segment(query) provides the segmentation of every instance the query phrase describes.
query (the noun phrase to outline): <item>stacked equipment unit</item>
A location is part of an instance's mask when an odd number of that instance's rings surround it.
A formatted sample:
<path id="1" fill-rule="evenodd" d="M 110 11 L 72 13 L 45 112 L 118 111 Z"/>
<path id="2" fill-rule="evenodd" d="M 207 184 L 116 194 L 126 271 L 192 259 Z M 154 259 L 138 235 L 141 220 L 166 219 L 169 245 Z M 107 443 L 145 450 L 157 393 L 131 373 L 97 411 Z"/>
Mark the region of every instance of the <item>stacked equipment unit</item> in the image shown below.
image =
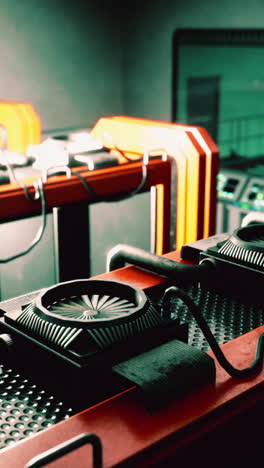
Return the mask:
<path id="1" fill-rule="evenodd" d="M 0 124 L 6 133 L 7 141 L 4 141 L 3 135 L 0 135 L 0 146 L 4 146 L 7 150 L 19 153 L 25 154 L 29 144 L 39 144 L 41 141 L 41 123 L 39 117 L 31 103 L 21 102 L 0 100 Z"/>
<path id="2" fill-rule="evenodd" d="M 245 160 L 240 157 L 238 162 L 234 163 L 233 167 L 225 167 L 225 163 L 223 160 L 223 166 L 219 171 L 217 183 L 217 224 L 216 233 L 227 232 L 231 232 L 240 227 L 245 217 L 250 214 L 257 216 L 264 212 L 264 194 L 263 173 L 264 165 L 259 163 L 259 158 L 256 158 L 256 164 L 254 164 L 254 159 Z M 238 166 L 240 160 L 241 167 Z"/>
<path id="3" fill-rule="evenodd" d="M 172 248 L 180 249 L 185 244 L 215 233 L 216 191 L 216 176 L 218 171 L 219 155 L 219 150 L 205 129 L 192 126 L 121 116 L 100 118 L 91 131 L 94 137 L 102 142 L 104 146 L 113 151 L 120 150 L 122 159 L 122 153 L 130 157 L 138 158 L 145 153 L 154 153 L 158 151 L 164 151 L 171 158 L 176 167 L 176 213 L 172 213 L 172 219 L 175 219 L 176 233 Z M 157 192 L 157 198 L 162 197 L 162 193 Z"/>

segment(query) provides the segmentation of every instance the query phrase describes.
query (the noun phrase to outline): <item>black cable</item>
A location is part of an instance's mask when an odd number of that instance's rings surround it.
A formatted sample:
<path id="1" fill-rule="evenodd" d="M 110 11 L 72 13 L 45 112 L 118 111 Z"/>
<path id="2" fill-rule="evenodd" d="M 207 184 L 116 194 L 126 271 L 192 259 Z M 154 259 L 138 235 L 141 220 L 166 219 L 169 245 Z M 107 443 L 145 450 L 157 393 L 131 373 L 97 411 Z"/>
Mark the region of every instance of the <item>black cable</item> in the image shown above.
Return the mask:
<path id="1" fill-rule="evenodd" d="M 37 191 L 41 201 L 41 224 L 34 239 L 26 249 L 12 256 L 8 257 L 4 259 L 0 259 L 0 264 L 4 264 L 14 260 L 23 256 L 30 252 L 40 241 L 44 234 L 46 226 L 46 201 L 44 189 L 43 182 L 41 178 L 37 179 L 36 184 L 36 191 L 34 196 L 31 195 L 28 186 L 18 179 L 15 174 L 14 170 L 12 166 L 9 162 L 4 150 L 2 152 L 5 158 L 5 164 L 7 168 L 9 175 L 10 180 L 20 186 L 24 192 L 26 198 L 31 202 L 35 202 L 37 198 Z"/>
<path id="2" fill-rule="evenodd" d="M 122 157 L 128 161 L 128 162 L 132 162 L 139 161 L 143 160 L 143 157 L 139 156 L 140 157 L 136 160 L 133 158 L 131 158 L 125 154 L 124 150 L 120 149 L 115 143 L 113 138 L 108 132 L 104 132 L 103 134 L 103 138 L 105 136 L 110 137 L 112 149 L 120 153 Z M 104 145 L 103 141 L 102 140 L 102 144 L 104 148 L 106 148 Z"/>
<path id="3" fill-rule="evenodd" d="M 99 195 L 95 192 L 89 183 L 81 174 L 81 172 L 86 172 L 86 170 L 78 171 L 71 171 L 71 174 L 76 175 L 80 180 L 84 187 L 87 191 L 92 197 L 93 200 L 97 202 L 120 202 L 127 199 L 132 197 L 139 193 L 144 187 L 147 179 L 147 166 L 148 165 L 143 162 L 142 163 L 142 175 L 141 180 L 139 184 L 134 190 L 127 194 L 123 195 L 115 195 L 109 196 L 106 198 Z M 134 161 L 130 160 L 132 161 L 130 162 L 136 162 Z"/>
<path id="4" fill-rule="evenodd" d="M 226 358 L 216 340 L 195 302 L 182 290 L 178 287 L 172 286 L 165 291 L 162 302 L 163 316 L 165 317 L 170 314 L 170 306 L 171 298 L 174 297 L 180 298 L 188 308 L 190 312 L 194 317 L 205 337 L 219 363 L 230 376 L 237 378 L 243 378 L 251 376 L 261 371 L 263 362 L 264 352 L 264 334 L 260 335 L 257 345 L 255 359 L 249 367 L 242 369 L 234 368 L 230 362 Z"/>
<path id="5" fill-rule="evenodd" d="M 0 259 L 0 264 L 4 264 L 14 260 L 23 256 L 27 254 L 39 243 L 42 238 L 45 231 L 46 225 L 46 201 L 44 189 L 43 182 L 41 178 L 37 179 L 36 184 L 37 188 L 36 189 L 39 195 L 41 202 L 41 223 L 40 228 L 39 228 L 35 237 L 30 244 L 25 250 L 18 253 L 12 256 L 8 257 L 4 259 Z"/>
<path id="6" fill-rule="evenodd" d="M 115 144 L 110 134 L 106 134 L 111 137 L 112 145 L 114 150 L 120 153 L 123 158 L 129 163 L 133 163 L 141 161 L 142 163 L 142 177 L 138 187 L 128 194 L 123 195 L 119 195 L 108 196 L 107 198 L 101 197 L 95 193 L 95 192 L 92 188 L 88 183 L 85 178 L 80 175 L 80 173 L 85 171 L 72 171 L 72 174 L 76 175 L 81 181 L 84 187 L 93 198 L 96 202 L 120 202 L 131 198 L 140 192 L 144 188 L 147 178 L 147 170 L 148 162 L 145 162 L 145 155 L 141 156 L 137 159 L 131 158 L 125 154 L 126 153 L 122 150 Z M 163 151 L 164 154 L 164 150 L 154 150 L 157 151 Z"/>
<path id="7" fill-rule="evenodd" d="M 120 149 L 113 143 L 114 150 L 120 153 L 122 157 L 128 161 L 129 162 L 135 162 L 142 161 L 143 157 L 142 158 L 140 155 L 138 159 L 130 158 L 130 157 L 126 155 L 124 151 Z"/>
<path id="8" fill-rule="evenodd" d="M 124 244 L 118 244 L 109 251 L 107 255 L 107 260 L 106 269 L 108 272 L 120 268 L 124 267 L 126 263 L 132 264 L 145 269 L 153 273 L 156 273 L 179 282 L 187 282 L 200 281 L 206 277 L 213 274 L 215 270 L 212 262 L 206 261 L 198 265 L 191 265 L 183 264 L 149 252 L 143 249 Z"/>
<path id="9" fill-rule="evenodd" d="M 123 195 L 119 195 L 108 196 L 107 198 L 101 197 L 97 195 L 85 178 L 80 175 L 80 173 L 85 171 L 72 171 L 71 173 L 77 176 L 81 181 L 84 187 L 93 198 L 96 202 L 120 202 L 131 198 L 140 192 L 144 188 L 147 178 L 147 170 L 148 162 L 149 161 L 145 162 L 145 155 L 137 157 L 137 159 L 131 158 L 125 154 L 125 152 L 118 147 L 114 142 L 112 137 L 109 134 L 107 135 L 111 137 L 113 149 L 121 154 L 121 155 L 129 164 L 141 161 L 142 163 L 142 177 L 138 187 L 128 194 Z M 163 151 L 164 154 L 164 150 L 152 150 L 155 151 Z M 163 159 L 163 154 L 162 157 Z"/>
<path id="10" fill-rule="evenodd" d="M 108 202 L 120 202 L 124 200 L 131 198 L 140 192 L 144 187 L 146 183 L 147 177 L 147 164 L 144 164 L 144 162 L 142 162 L 142 175 L 141 180 L 139 184 L 134 190 L 129 193 L 122 196 L 115 195 L 108 197 L 103 201 Z"/>
<path id="11" fill-rule="evenodd" d="M 25 196 L 29 201 L 34 202 L 35 200 L 34 196 L 33 196 L 30 194 L 28 186 L 21 181 L 20 181 L 16 179 L 16 180 L 13 181 L 18 184 L 22 189 L 24 192 Z"/>
<path id="12" fill-rule="evenodd" d="M 21 187 L 24 192 L 25 196 L 29 201 L 34 202 L 35 200 L 35 198 L 30 194 L 29 189 L 26 184 L 25 184 L 20 180 L 16 177 L 15 172 L 12 166 L 9 162 L 7 157 L 6 156 L 5 151 L 2 151 L 3 156 L 4 154 L 5 159 L 5 163 L 4 163 L 7 168 L 7 169 L 9 176 L 10 181 L 15 183 Z"/>
<path id="13" fill-rule="evenodd" d="M 94 200 L 98 200 L 99 197 L 98 196 L 93 189 L 89 183 L 80 173 L 82 171 L 72 171 L 71 169 L 71 174 L 76 175 L 79 179 L 83 185 L 86 191 L 91 195 Z"/>

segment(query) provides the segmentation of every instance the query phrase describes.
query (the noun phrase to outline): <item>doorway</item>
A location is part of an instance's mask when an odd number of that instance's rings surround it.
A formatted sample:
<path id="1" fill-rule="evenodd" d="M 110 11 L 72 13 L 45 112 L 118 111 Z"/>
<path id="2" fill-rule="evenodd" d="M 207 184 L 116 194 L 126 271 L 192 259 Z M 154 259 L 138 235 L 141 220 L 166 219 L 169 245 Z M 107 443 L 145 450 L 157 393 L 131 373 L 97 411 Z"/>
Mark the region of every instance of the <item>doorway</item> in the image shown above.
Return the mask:
<path id="1" fill-rule="evenodd" d="M 187 123 L 190 125 L 195 125 L 203 127 L 207 130 L 214 141 L 217 141 L 218 133 L 219 109 L 220 83 L 220 76 L 213 76 L 211 77 L 190 77 L 187 81 Z"/>

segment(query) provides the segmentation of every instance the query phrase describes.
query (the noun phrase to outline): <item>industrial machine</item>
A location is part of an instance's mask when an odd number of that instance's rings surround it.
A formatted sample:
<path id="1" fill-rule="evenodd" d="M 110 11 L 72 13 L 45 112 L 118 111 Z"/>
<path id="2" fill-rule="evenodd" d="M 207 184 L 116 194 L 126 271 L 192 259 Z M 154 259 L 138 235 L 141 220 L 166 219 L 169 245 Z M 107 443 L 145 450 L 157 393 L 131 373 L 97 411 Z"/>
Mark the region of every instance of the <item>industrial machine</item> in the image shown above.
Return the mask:
<path id="1" fill-rule="evenodd" d="M 222 160 L 220 169 L 217 178 L 217 212 L 216 233 L 227 232 L 231 232 L 240 226 L 245 216 L 252 212 L 253 213 L 257 212 L 262 213 L 264 209 L 263 174 L 264 162 L 263 157 L 251 158 L 231 157 L 226 159 Z"/>
<path id="2" fill-rule="evenodd" d="M 134 158 L 143 153 L 162 151 L 170 156 L 174 164 L 174 178 L 177 186 L 173 190 L 176 200 L 175 206 L 172 207 L 172 219 L 176 229 L 175 236 L 173 240 L 172 248 L 180 249 L 183 244 L 213 234 L 215 230 L 216 184 L 216 177 L 219 167 L 219 150 L 208 133 L 204 128 L 152 120 L 133 118 L 125 116 L 115 116 L 108 118 L 101 118 L 95 125 L 91 132 L 95 139 L 102 141 L 104 145 L 112 150 L 120 150 L 125 155 Z M 162 197 L 162 194 L 157 193 L 157 197 Z"/>
<path id="3" fill-rule="evenodd" d="M 258 351 L 247 367 L 235 366 L 220 346 L 263 325 L 264 313 L 261 296 L 257 293 L 263 281 L 264 249 L 263 244 L 264 224 L 258 223 L 239 228 L 236 232 L 195 242 L 182 248 L 182 257 L 189 259 L 184 263 L 175 262 L 170 256 L 160 257 L 138 248 L 126 245 L 117 246 L 109 252 L 107 263 L 109 273 L 102 278 L 66 282 L 1 303 L 0 336 L 2 362 L 1 433 L 2 449 L 21 439 L 29 440 L 28 436 L 53 426 L 55 431 L 59 421 L 70 422 L 80 410 L 90 408 L 88 416 L 99 408 L 104 421 L 104 408 L 121 400 L 135 388 L 141 390 L 136 400 L 147 421 L 151 413 L 152 422 L 175 409 L 177 414 L 177 402 L 192 401 L 192 395 L 207 395 L 207 409 L 210 401 L 214 402 L 214 387 L 219 380 L 220 367 L 233 378 L 230 382 L 238 392 L 235 379 L 246 379 L 241 389 L 240 401 L 247 385 L 261 385 L 263 377 L 259 377 L 262 366 L 264 344 L 262 335 L 252 343 Z M 3 453 L 7 457 L 16 451 L 16 445 Z M 235 355 L 239 361 L 243 351 L 237 346 Z M 253 293 L 249 299 L 245 291 L 246 283 Z M 118 269 L 127 263 L 133 264 L 137 267 Z M 131 404 L 135 413 L 137 406 L 127 400 L 127 411 Z M 144 292 L 139 283 L 146 285 Z"/>
<path id="4" fill-rule="evenodd" d="M 176 183 L 171 185 L 170 194 L 174 196 L 173 212 L 166 212 L 176 225 L 172 245 L 179 251 L 164 254 L 161 242 L 156 245 L 155 253 L 130 244 L 117 244 L 108 251 L 106 273 L 89 279 L 85 277 L 52 282 L 46 286 L 0 302 L 0 346 L 1 362 L 0 389 L 0 445 L 3 466 L 22 468 L 34 468 L 50 462 L 85 443 L 92 443 L 94 466 L 113 466 L 170 466 L 167 460 L 182 461 L 179 451 L 187 447 L 183 454 L 204 462 L 201 452 L 187 449 L 209 431 L 213 436 L 219 427 L 234 428 L 235 415 L 246 411 L 260 401 L 264 380 L 261 372 L 264 352 L 263 327 L 264 313 L 261 294 L 264 268 L 264 223 L 256 223 L 223 233 L 215 234 L 216 179 L 219 151 L 202 128 L 117 116 L 98 120 L 92 131 L 93 137 L 99 142 L 116 166 L 97 170 L 105 170 L 111 183 L 116 186 L 118 179 L 114 177 L 115 168 L 142 168 L 140 190 L 145 179 L 154 181 L 157 212 L 164 212 L 165 183 L 170 176 L 172 163 Z M 249 187 L 243 175 L 230 170 L 226 178 L 220 177 L 218 189 L 227 206 L 243 198 L 260 207 L 262 186 L 256 177 Z M 80 154 L 80 162 L 93 174 L 91 163 L 96 161 L 97 149 L 94 154 Z M 159 186 L 157 175 L 163 167 L 165 176 L 163 187 Z M 67 173 L 58 176 L 66 185 L 74 183 Z M 146 157 L 151 160 L 151 173 L 144 173 Z M 94 177 L 92 196 L 97 193 L 99 181 Z M 214 451 L 215 445 L 210 440 L 206 452 Z M 70 466 L 78 466 L 77 461 L 70 455 Z M 23 210 L 27 208 L 18 192 Z M 237 423 L 235 432 L 242 437 Z M 67 206 L 69 194 L 63 195 Z M 84 460 L 77 454 L 81 467 Z M 243 434 L 249 437 L 249 432 L 243 428 Z M 77 247 L 70 250 L 76 256 Z M 47 185 L 51 191 L 57 186 Z M 102 164 L 102 153 L 97 162 Z M 225 441 L 228 445 L 228 430 Z"/>
<path id="5" fill-rule="evenodd" d="M 45 231 L 35 250 L 36 255 L 29 254 L 26 259 L 20 258 L 1 266 L 1 298 L 5 299 L 68 279 L 98 274 L 104 272 L 104 259 L 107 252 L 114 244 L 123 241 L 159 254 L 176 249 L 180 249 L 183 244 L 214 233 L 216 197 L 215 184 L 219 158 L 218 149 L 206 131 L 201 128 L 143 119 L 137 119 L 124 116 L 115 116 L 99 119 L 91 130 L 73 131 L 49 136 L 40 143 L 34 138 L 27 140 L 26 161 L 25 154 L 20 153 L 20 160 L 15 163 L 13 150 L 3 151 L 2 168 L 7 176 L 2 182 L 1 191 L 5 190 L 10 177 L 14 191 L 18 185 L 28 199 L 27 183 L 33 193 L 32 182 L 42 175 L 44 192 L 47 180 L 55 175 L 63 182 L 78 176 L 80 186 L 84 185 L 83 174 L 98 171 L 104 174 L 113 167 L 121 175 L 122 167 L 137 162 L 141 165 L 141 179 L 136 181 L 131 189 L 122 185 L 122 193 L 118 194 L 118 183 L 108 189 L 115 192 L 115 196 L 98 197 L 86 180 L 85 190 L 92 193 L 93 204 L 73 206 L 52 206 L 52 212 L 46 212 Z M 16 251 L 24 250 L 42 222 L 40 217 L 25 220 L 16 218 L 31 215 L 32 200 L 25 200 L 29 209 L 2 220 L 9 221 L 1 224 L 1 236 L 12 238 L 12 233 L 19 229 L 20 240 L 16 242 Z M 156 183 L 149 187 L 148 161 L 157 158 L 170 161 L 171 169 L 170 190 L 170 197 L 165 192 L 164 178 L 160 170 L 160 181 L 157 173 Z M 83 264 L 69 271 L 67 257 L 72 262 L 71 248 L 73 244 L 82 251 Z M 43 258 L 43 268 L 41 277 L 37 275 L 31 279 L 30 271 L 36 268 L 39 258 Z M 3 243 L 0 259 L 7 256 L 6 248 Z M 12 241 L 8 247 L 8 256 L 13 258 Z M 76 225 L 76 236 L 69 228 L 70 223 Z M 164 222 L 169 232 L 169 239 L 164 232 Z M 32 118 L 31 127 L 36 128 L 36 121 Z M 13 113 L 18 103 L 13 103 Z M 52 250 L 54 255 L 50 256 L 47 252 Z M 8 189 L 5 197 L 12 193 Z M 79 232 L 83 234 L 81 243 Z M 15 285 L 11 278 L 16 278 Z"/>

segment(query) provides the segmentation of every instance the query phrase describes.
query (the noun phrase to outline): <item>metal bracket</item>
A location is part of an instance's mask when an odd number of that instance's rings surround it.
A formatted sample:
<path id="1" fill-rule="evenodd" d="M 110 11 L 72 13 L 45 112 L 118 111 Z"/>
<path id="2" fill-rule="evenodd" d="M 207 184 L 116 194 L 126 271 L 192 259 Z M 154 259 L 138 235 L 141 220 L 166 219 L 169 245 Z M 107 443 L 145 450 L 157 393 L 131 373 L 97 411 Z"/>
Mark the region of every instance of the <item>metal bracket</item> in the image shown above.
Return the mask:
<path id="1" fill-rule="evenodd" d="M 49 176 L 50 177 L 56 175 L 59 173 L 64 172 L 67 177 L 67 178 L 71 178 L 71 171 L 69 167 L 67 166 L 50 166 L 50 167 L 44 170 L 42 175 L 42 179 L 44 183 L 46 183 Z"/>
<path id="2" fill-rule="evenodd" d="M 86 434 L 82 434 L 58 445 L 53 448 L 42 453 L 36 456 L 29 461 L 25 466 L 25 468 L 39 468 L 52 462 L 57 459 L 74 450 L 86 444 L 91 444 L 93 451 L 93 468 L 102 468 L 103 464 L 102 457 L 102 445 L 99 437 L 91 432 Z"/>

